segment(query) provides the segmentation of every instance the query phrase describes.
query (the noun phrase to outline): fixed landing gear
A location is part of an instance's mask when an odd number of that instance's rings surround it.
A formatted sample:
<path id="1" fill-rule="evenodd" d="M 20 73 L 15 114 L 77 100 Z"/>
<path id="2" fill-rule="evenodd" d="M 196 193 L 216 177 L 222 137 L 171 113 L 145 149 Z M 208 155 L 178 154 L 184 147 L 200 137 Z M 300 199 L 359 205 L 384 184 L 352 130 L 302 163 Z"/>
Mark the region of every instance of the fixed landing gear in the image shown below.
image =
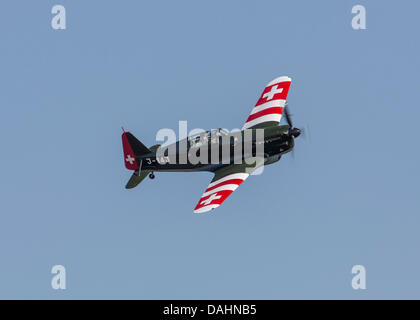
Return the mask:
<path id="1" fill-rule="evenodd" d="M 150 180 L 151 179 L 154 179 L 155 177 L 154 173 L 152 171 L 149 175 Z"/>

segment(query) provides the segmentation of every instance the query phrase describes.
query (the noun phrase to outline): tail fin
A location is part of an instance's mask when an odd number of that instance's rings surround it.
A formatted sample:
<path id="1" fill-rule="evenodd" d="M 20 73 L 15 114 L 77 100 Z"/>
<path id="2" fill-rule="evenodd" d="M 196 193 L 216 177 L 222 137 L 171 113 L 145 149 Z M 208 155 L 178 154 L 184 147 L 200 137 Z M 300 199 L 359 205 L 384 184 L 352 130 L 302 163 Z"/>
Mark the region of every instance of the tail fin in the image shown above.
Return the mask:
<path id="1" fill-rule="evenodd" d="M 138 158 L 143 155 L 150 153 L 152 151 L 145 146 L 129 132 L 124 131 L 122 135 L 122 139 L 124 155 L 124 162 L 127 169 L 132 170 L 138 170 L 140 166 L 140 162 Z"/>

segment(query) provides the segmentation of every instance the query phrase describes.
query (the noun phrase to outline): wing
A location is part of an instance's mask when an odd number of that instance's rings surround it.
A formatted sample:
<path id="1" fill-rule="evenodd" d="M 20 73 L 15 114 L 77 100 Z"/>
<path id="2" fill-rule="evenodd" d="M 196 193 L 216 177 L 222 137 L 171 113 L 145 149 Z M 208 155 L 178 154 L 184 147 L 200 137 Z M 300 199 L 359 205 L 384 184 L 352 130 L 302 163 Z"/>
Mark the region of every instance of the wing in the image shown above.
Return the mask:
<path id="1" fill-rule="evenodd" d="M 233 164 L 215 171 L 215 175 L 200 199 L 194 210 L 194 213 L 203 213 L 216 208 L 222 204 L 228 197 L 251 173 L 264 164 L 264 158 L 249 158 L 254 160 L 254 163 L 248 164 Z"/>
<path id="2" fill-rule="evenodd" d="M 279 124 L 288 93 L 291 82 L 290 78 L 286 76 L 282 76 L 268 83 L 248 118 L 242 129 L 257 128 L 263 128 L 265 127 Z"/>

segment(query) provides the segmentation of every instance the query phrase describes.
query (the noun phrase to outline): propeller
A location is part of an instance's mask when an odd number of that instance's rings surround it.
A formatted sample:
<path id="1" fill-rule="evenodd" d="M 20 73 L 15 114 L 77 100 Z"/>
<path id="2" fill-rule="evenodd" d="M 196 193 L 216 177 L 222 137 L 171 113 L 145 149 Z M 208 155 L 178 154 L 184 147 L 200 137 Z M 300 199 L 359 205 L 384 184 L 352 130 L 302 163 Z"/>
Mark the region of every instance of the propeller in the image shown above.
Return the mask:
<path id="1" fill-rule="evenodd" d="M 302 132 L 300 129 L 294 127 L 292 121 L 292 120 L 288 107 L 287 103 L 284 108 L 284 112 L 286 120 L 290 128 L 290 135 L 294 138 L 298 137 Z"/>
<path id="2" fill-rule="evenodd" d="M 294 143 L 294 139 L 302 134 L 302 130 L 299 129 L 294 127 L 293 124 L 291 115 L 289 111 L 287 103 L 286 104 L 284 108 L 284 113 L 287 123 L 289 126 L 289 133 L 293 140 L 293 145 Z M 295 156 L 294 152 L 294 148 L 293 146 L 292 153 L 291 151 L 293 160 Z"/>
<path id="3" fill-rule="evenodd" d="M 289 112 L 288 105 L 286 102 L 285 108 L 284 108 L 286 120 L 288 124 L 292 129 L 293 125 L 290 113 Z"/>
<path id="4" fill-rule="evenodd" d="M 310 143 L 311 143 L 311 134 L 309 126 L 309 124 L 308 124 L 301 130 L 302 132 L 302 136 L 304 139 L 306 141 Z"/>

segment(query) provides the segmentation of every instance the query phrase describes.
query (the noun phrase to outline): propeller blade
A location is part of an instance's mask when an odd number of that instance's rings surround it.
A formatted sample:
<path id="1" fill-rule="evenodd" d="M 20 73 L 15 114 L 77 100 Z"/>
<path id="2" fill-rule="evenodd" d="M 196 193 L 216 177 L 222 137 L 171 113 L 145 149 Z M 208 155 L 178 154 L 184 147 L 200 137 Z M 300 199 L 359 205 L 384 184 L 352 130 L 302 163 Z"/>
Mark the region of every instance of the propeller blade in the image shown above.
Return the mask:
<path id="1" fill-rule="evenodd" d="M 311 143 L 311 137 L 309 125 L 307 124 L 303 130 L 302 131 L 302 135 L 305 141 L 309 141 L 307 142 Z"/>
<path id="2" fill-rule="evenodd" d="M 292 121 L 291 116 L 288 109 L 288 105 L 286 104 L 284 108 L 285 117 L 288 124 L 291 128 L 293 128 L 293 124 Z"/>

